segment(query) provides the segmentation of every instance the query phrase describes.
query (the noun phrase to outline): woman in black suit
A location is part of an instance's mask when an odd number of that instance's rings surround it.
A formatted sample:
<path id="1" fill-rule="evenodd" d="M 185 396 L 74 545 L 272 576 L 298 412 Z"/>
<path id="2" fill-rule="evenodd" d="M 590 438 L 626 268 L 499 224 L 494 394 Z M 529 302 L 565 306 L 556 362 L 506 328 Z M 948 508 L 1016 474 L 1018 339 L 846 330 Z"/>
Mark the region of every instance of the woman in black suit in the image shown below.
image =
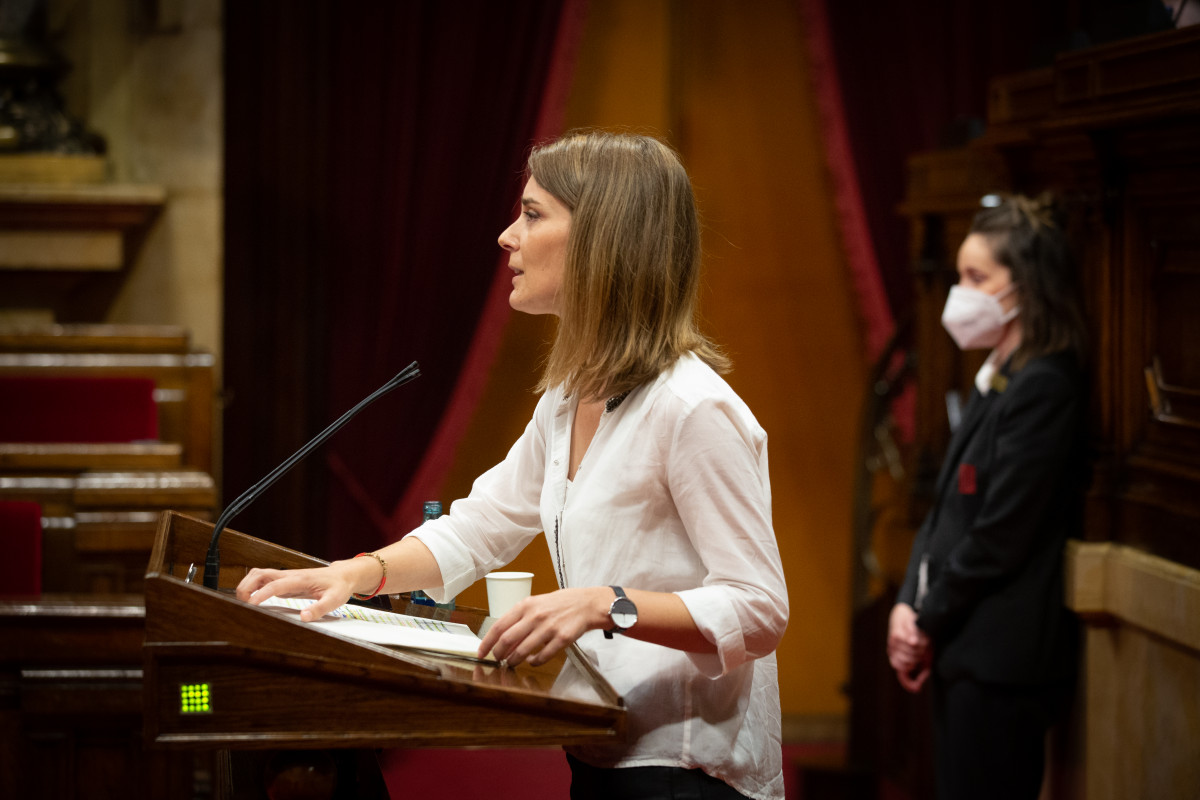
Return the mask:
<path id="1" fill-rule="evenodd" d="M 978 213 L 958 254 L 959 283 L 951 289 L 941 321 L 961 349 L 991 349 L 950 445 L 936 485 L 936 504 L 916 536 L 904 583 L 891 614 L 887 646 L 890 663 L 904 688 L 917 693 L 928 679 L 932 686 L 937 787 L 940 800 L 963 798 L 1037 798 L 1043 777 L 1045 732 L 1071 688 L 1076 658 L 1075 621 L 1063 604 L 1063 552 L 1066 539 L 1080 530 L 1085 482 L 1085 326 L 1067 237 L 1046 200 L 989 197 L 995 201 Z"/>

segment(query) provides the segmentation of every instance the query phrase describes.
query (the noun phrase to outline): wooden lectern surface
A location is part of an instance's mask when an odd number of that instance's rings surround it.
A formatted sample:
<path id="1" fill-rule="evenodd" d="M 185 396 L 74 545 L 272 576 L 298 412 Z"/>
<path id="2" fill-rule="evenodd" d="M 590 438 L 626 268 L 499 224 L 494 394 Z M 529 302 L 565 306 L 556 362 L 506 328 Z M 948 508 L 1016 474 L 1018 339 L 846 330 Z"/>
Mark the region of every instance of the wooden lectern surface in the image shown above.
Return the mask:
<path id="1" fill-rule="evenodd" d="M 220 592 L 199 585 L 213 524 L 173 512 L 164 512 L 145 582 L 145 714 L 147 743 L 169 747 L 250 749 L 439 746 L 523 746 L 604 742 L 623 735 L 626 714 L 621 699 L 575 648 L 543 667 L 503 668 L 474 660 L 352 641 L 237 600 L 231 591 L 251 567 L 299 568 L 324 564 L 320 560 L 226 529 L 221 538 Z M 487 616 L 478 609 L 457 609 L 449 617 L 478 631 Z M 419 615 L 433 615 L 435 609 L 401 604 L 393 610 Z M 185 580 L 193 563 L 198 573 L 195 584 Z"/>

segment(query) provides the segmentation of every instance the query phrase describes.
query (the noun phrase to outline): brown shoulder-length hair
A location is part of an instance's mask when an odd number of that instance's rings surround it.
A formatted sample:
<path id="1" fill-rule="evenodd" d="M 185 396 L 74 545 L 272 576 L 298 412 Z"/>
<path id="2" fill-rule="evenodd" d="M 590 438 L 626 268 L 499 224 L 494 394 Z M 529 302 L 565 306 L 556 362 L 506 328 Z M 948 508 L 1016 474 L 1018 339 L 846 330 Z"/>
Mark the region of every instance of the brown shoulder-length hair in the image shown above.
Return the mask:
<path id="1" fill-rule="evenodd" d="M 969 232 L 984 235 L 996 261 L 1010 269 L 1020 307 L 1022 339 L 1013 356 L 1013 367 L 1020 370 L 1030 359 L 1063 351 L 1071 352 L 1082 366 L 1086 361 L 1087 331 L 1073 251 L 1065 227 L 1065 214 L 1052 195 L 1044 194 L 1035 199 L 1020 195 L 988 196 L 995 204 L 978 211 Z"/>
<path id="2" fill-rule="evenodd" d="M 701 255 L 699 219 L 690 181 L 675 150 L 649 136 L 578 130 L 532 150 L 528 163 L 527 174 L 571 211 L 564 271 L 561 316 L 539 389 L 564 383 L 567 393 L 592 398 L 616 396 L 655 378 L 684 354 L 692 351 L 720 373 L 729 370 L 728 359 L 697 329 L 696 314 Z"/>

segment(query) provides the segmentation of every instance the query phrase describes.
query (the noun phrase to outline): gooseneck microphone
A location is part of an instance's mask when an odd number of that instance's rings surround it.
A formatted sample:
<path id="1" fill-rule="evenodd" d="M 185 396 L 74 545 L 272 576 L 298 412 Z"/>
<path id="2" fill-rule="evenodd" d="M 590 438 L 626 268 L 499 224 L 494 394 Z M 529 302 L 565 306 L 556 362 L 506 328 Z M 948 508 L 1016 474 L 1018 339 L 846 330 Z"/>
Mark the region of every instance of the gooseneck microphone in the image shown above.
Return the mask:
<path id="1" fill-rule="evenodd" d="M 276 481 L 336 432 L 361 411 L 386 394 L 419 376 L 418 364 L 414 361 L 392 379 L 361 401 L 257 483 L 226 507 L 215 524 L 206 558 L 203 585 L 212 590 L 218 589 L 219 566 L 220 560 L 218 547 L 220 535 L 228 523 Z"/>

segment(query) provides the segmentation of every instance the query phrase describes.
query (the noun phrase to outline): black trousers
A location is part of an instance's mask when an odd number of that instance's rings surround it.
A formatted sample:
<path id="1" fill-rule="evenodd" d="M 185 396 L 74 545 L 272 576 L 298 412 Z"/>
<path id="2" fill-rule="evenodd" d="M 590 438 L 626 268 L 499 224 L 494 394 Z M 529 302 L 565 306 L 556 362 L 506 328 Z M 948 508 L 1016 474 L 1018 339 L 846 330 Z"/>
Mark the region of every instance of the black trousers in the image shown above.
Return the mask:
<path id="1" fill-rule="evenodd" d="M 933 713 L 935 768 L 938 800 L 1036 800 L 1041 787 L 1045 764 L 1045 734 L 1067 700 L 1068 686 L 1032 687 L 986 684 L 967 679 L 944 681 L 935 677 L 933 683 Z"/>
<path id="2" fill-rule="evenodd" d="M 675 767 L 660 767 L 596 768 L 567 755 L 572 774 L 570 800 L 748 800 L 725 783 L 697 769 L 686 769 Z"/>

